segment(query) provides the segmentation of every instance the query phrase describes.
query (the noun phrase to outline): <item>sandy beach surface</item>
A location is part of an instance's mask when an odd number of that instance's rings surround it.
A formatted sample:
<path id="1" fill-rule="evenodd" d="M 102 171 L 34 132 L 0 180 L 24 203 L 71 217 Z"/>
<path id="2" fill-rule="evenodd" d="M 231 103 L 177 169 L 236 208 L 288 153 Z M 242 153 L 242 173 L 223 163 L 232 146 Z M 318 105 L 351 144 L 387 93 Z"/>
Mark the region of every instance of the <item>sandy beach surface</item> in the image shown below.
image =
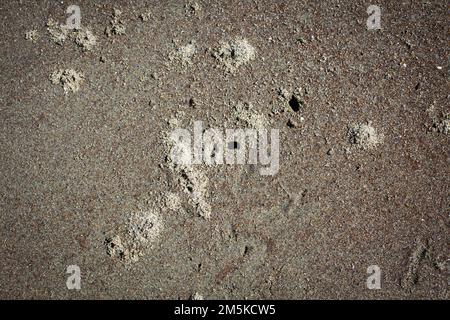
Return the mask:
<path id="1" fill-rule="evenodd" d="M 81 19 L 80 29 L 67 28 L 67 9 L 72 3 L 64 1 L 8 1 L 1 1 L 0 92 L 0 299 L 449 299 L 449 134 L 450 129 L 449 88 L 449 25 L 448 1 L 275 1 L 265 0 L 243 1 L 77 1 Z M 204 130 L 235 128 L 279 130 L 279 166 L 270 174 L 261 174 L 262 163 L 180 165 L 171 161 L 171 133 L 180 128 L 191 132 L 200 120 Z M 381 7 L 381 30 L 368 30 L 368 8 L 372 4 Z M 68 266 L 76 266 L 81 273 L 81 290 L 68 288 Z M 380 273 L 380 289 L 367 287 L 374 270 Z M 239 150 L 245 146 L 234 141 L 223 148 Z"/>

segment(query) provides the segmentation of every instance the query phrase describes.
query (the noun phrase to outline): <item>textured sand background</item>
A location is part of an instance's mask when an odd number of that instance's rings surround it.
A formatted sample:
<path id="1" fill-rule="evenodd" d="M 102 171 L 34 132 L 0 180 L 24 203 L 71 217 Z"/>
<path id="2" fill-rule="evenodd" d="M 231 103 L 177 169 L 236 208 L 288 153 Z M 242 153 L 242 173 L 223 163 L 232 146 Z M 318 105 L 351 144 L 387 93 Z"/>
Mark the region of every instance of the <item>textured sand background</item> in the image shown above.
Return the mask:
<path id="1" fill-rule="evenodd" d="M 449 219 L 449 141 L 448 130 L 449 94 L 448 69 L 449 18 L 447 1 L 195 1 L 200 6 L 183 1 L 77 1 L 6 1 L 0 3 L 1 26 L 0 67 L 0 297 L 37 299 L 134 298 L 187 299 L 199 294 L 206 299 L 223 298 L 275 299 L 348 298 L 417 298 L 448 299 Z M 235 108 L 240 101 L 251 104 L 254 113 L 263 116 L 272 128 L 281 129 L 280 171 L 274 176 L 261 176 L 255 165 L 198 167 L 199 176 L 184 176 L 167 163 L 166 133 L 174 126 L 192 128 L 193 121 L 202 120 L 205 127 L 223 127 L 236 119 Z M 98 38 L 91 51 L 85 51 L 70 38 L 61 45 L 54 43 L 45 27 L 49 18 L 64 24 L 70 3 L 81 6 L 82 23 Z M 228 73 L 213 53 L 226 42 L 244 38 L 256 51 L 254 58 Z M 64 93 L 63 86 L 50 82 L 50 75 L 61 68 L 80 71 L 85 77 L 77 92 Z M 359 148 L 349 134 L 356 125 L 369 123 L 383 139 L 370 148 Z M 382 8 L 382 31 L 366 30 L 367 8 L 372 3 Z M 378 265 L 382 272 L 382 290 L 368 290 L 365 284 L 368 265 Z M 66 289 L 67 265 L 79 265 L 82 274 L 81 291 Z M 137 241 L 138 260 L 118 246 L 111 252 L 111 239 L 118 235 L 125 241 Z M 129 225 L 141 219 L 140 213 L 155 215 L 163 221 L 156 233 L 152 223 L 130 232 Z M 192 182 L 211 209 L 209 218 L 198 213 L 198 201 L 186 190 Z M 115 8 L 120 10 L 125 33 L 106 35 Z M 298 109 L 291 99 L 296 89 L 303 105 Z"/>

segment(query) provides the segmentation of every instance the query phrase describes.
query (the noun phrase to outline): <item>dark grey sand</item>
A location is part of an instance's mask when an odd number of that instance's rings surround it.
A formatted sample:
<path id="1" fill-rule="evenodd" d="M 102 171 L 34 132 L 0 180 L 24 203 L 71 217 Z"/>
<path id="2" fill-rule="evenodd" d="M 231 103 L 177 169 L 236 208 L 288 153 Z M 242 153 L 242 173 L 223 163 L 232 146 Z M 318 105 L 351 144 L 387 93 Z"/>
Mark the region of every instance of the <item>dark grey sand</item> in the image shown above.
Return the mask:
<path id="1" fill-rule="evenodd" d="M 178 1 L 80 1 L 83 32 L 79 37 L 70 31 L 61 45 L 54 42 L 46 27 L 49 17 L 61 25 L 66 18 L 66 1 L 1 1 L 0 110 L 0 297 L 4 299 L 168 298 L 281 299 L 344 298 L 448 299 L 449 219 L 449 85 L 448 81 L 449 21 L 447 1 L 377 1 L 382 9 L 382 31 L 366 30 L 368 1 Z M 224 127 L 237 121 L 245 126 L 264 124 L 281 130 L 280 170 L 275 176 L 261 176 L 254 165 L 198 167 L 191 173 L 167 163 L 167 133 L 174 127 L 192 128 L 193 121 L 203 121 L 205 127 Z M 65 269 L 72 264 L 81 268 L 81 290 L 67 290 Z M 382 273 L 381 290 L 366 289 L 367 266 L 378 265 Z M 236 113 L 239 102 L 251 105 L 250 113 Z M 70 79 L 80 80 L 76 91 Z"/>

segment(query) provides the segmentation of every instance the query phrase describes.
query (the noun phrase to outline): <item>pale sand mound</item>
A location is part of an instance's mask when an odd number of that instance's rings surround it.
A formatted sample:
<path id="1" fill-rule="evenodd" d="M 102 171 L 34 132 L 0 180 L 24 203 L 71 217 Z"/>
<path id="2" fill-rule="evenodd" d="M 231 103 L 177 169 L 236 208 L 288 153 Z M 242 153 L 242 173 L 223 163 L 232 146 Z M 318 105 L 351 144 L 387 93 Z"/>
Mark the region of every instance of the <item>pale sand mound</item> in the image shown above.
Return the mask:
<path id="1" fill-rule="evenodd" d="M 124 262 L 135 262 L 139 260 L 139 257 L 143 256 L 147 250 L 151 248 L 154 243 L 158 238 L 163 228 L 162 218 L 153 211 L 139 211 L 131 214 L 128 218 L 125 231 L 108 238 L 105 241 L 105 245 L 107 254 Z"/>
<path id="2" fill-rule="evenodd" d="M 38 38 L 39 40 L 39 32 L 38 34 L 37 30 L 31 30 L 25 33 L 25 39 L 30 41 L 35 42 L 36 42 Z"/>
<path id="3" fill-rule="evenodd" d="M 350 143 L 351 143 L 360 148 L 365 150 L 372 149 L 383 142 L 384 138 L 383 134 L 378 134 L 375 128 L 371 126 L 370 122 L 366 124 L 359 124 L 351 126 L 348 133 Z"/>
<path id="4" fill-rule="evenodd" d="M 262 129 L 268 127 L 268 121 L 264 115 L 257 112 L 251 103 L 242 102 L 238 102 L 234 109 L 236 118 L 241 121 L 242 121 L 247 125 L 252 128 L 257 129 Z"/>
<path id="5" fill-rule="evenodd" d="M 69 33 L 69 29 L 64 25 L 61 25 L 56 21 L 50 18 L 49 18 L 46 25 L 47 25 L 47 30 L 50 35 L 52 41 L 57 44 L 62 45 L 65 41 L 67 38 Z"/>
<path id="6" fill-rule="evenodd" d="M 208 192 L 208 188 L 207 188 L 209 180 L 208 178 L 202 171 L 194 169 L 192 166 L 184 166 L 179 168 L 181 175 L 181 184 L 187 194 L 188 193 L 190 195 L 190 199 L 194 205 L 196 210 L 197 214 L 207 220 L 211 218 L 211 208 L 210 204 L 206 200 L 206 196 Z"/>
<path id="7" fill-rule="evenodd" d="M 86 28 L 74 29 L 70 29 L 65 25 L 61 25 L 56 21 L 50 18 L 49 17 L 47 24 L 47 30 L 49 34 L 52 41 L 58 45 L 62 45 L 65 41 L 69 39 L 73 41 L 85 51 L 90 51 L 97 43 L 97 38 L 92 31 Z M 26 34 L 26 39 L 34 41 L 38 36 L 36 31 L 32 30 Z"/>
<path id="8" fill-rule="evenodd" d="M 192 41 L 186 45 L 180 47 L 175 50 L 169 54 L 169 60 L 171 61 L 175 61 L 180 63 L 184 66 L 191 64 L 192 64 L 192 60 L 193 56 L 197 53 L 197 49 L 196 45 L 194 41 Z"/>
<path id="9" fill-rule="evenodd" d="M 79 91 L 80 85 L 84 80 L 84 75 L 80 72 L 78 72 L 72 69 L 62 69 L 55 71 L 50 75 L 50 79 L 53 84 L 59 84 L 63 87 L 65 95 L 70 91 L 75 92 Z"/>
<path id="10" fill-rule="evenodd" d="M 227 42 L 222 42 L 220 46 L 213 52 L 213 56 L 221 63 L 224 65 L 226 71 L 230 72 L 234 72 L 236 69 L 252 60 L 256 57 L 256 51 L 254 47 L 245 39 L 236 38 L 235 40 Z"/>
<path id="11" fill-rule="evenodd" d="M 121 18 L 122 12 L 115 8 L 112 16 L 112 20 L 110 22 L 110 26 L 106 27 L 105 32 L 105 34 L 109 37 L 113 35 L 121 35 L 125 34 L 125 32 L 126 28 L 122 19 Z"/>
<path id="12" fill-rule="evenodd" d="M 450 131 L 450 113 L 449 113 L 445 115 L 441 121 L 435 121 L 433 125 L 436 130 L 441 133 L 443 133 L 447 135 Z"/>
<path id="13" fill-rule="evenodd" d="M 179 196 L 175 193 L 170 192 L 166 192 L 164 195 L 164 204 L 168 210 L 177 211 L 181 209 L 181 202 Z"/>
<path id="14" fill-rule="evenodd" d="M 83 28 L 84 29 L 77 30 L 75 34 L 75 43 L 82 48 L 83 51 L 89 51 L 93 49 L 97 42 L 97 38 L 90 30 Z"/>
<path id="15" fill-rule="evenodd" d="M 189 195 L 189 200 L 195 209 L 196 213 L 201 217 L 207 220 L 211 218 L 211 207 L 207 200 L 209 192 L 208 188 L 209 180 L 206 174 L 199 168 L 194 165 L 190 164 L 191 159 L 191 155 L 189 152 L 185 152 L 189 148 L 184 148 L 179 151 L 176 145 L 177 141 L 173 141 L 171 137 L 168 137 L 166 143 L 169 153 L 167 160 L 169 167 L 177 176 L 181 187 L 185 193 Z"/>

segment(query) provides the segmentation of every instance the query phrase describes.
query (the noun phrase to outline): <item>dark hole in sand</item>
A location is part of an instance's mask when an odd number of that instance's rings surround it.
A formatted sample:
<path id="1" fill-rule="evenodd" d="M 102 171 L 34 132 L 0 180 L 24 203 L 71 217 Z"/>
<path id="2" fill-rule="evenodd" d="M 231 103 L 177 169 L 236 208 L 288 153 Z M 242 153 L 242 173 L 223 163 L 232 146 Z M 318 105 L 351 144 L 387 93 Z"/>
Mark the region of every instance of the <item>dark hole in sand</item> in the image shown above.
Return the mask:
<path id="1" fill-rule="evenodd" d="M 300 102 L 298 98 L 293 95 L 290 100 L 289 103 L 290 106 L 294 112 L 298 112 L 300 109 Z"/>

